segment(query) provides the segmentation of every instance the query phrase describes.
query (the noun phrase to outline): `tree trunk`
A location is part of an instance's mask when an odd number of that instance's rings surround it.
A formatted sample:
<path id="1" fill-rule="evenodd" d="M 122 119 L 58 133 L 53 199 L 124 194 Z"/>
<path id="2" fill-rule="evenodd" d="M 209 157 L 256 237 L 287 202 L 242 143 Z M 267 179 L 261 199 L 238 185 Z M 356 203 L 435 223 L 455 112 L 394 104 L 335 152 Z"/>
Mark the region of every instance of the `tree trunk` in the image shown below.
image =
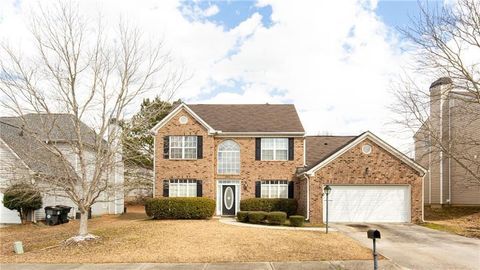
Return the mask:
<path id="1" fill-rule="evenodd" d="M 86 236 L 88 233 L 88 211 L 82 211 L 80 215 L 80 220 L 79 235 L 82 236 Z"/>

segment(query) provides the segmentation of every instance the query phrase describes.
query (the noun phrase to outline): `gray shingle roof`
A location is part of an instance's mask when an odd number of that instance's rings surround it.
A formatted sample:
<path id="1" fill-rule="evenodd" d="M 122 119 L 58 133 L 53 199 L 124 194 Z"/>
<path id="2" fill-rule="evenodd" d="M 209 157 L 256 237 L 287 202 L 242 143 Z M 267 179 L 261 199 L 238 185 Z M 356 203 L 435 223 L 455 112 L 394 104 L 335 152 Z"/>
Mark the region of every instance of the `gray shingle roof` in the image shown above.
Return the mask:
<path id="1" fill-rule="evenodd" d="M 313 167 L 321 162 L 357 138 L 359 136 L 306 136 L 306 168 L 307 170 Z"/>
<path id="2" fill-rule="evenodd" d="M 204 104 L 186 104 L 191 109 L 215 130 L 220 130 L 223 132 L 304 132 L 303 126 L 300 120 L 295 107 L 293 104 Z"/>
<path id="3" fill-rule="evenodd" d="M 8 146 L 33 172 L 44 175 L 67 177 L 77 177 L 70 164 L 64 164 L 65 160 L 53 151 L 46 142 L 70 142 L 78 139 L 73 126 L 73 116 L 68 114 L 28 114 L 23 116 L 23 119 L 19 117 L 0 117 L 0 137 Z M 96 137 L 95 132 L 82 122 L 81 124 L 82 138 L 86 144 L 94 145 Z"/>

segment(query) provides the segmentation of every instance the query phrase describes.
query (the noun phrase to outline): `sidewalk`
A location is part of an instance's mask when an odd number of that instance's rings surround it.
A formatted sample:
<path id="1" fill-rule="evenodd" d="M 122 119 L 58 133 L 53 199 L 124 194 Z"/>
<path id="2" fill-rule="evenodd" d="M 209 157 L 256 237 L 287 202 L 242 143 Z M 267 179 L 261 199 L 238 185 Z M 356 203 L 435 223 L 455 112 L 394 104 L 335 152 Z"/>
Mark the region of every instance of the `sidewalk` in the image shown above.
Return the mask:
<path id="1" fill-rule="evenodd" d="M 0 270 L 90 270 L 108 270 L 112 269 L 127 270 L 213 270 L 301 270 L 330 270 L 345 269 L 368 270 L 373 269 L 373 261 L 315 261 L 313 262 L 268 262 L 236 263 L 183 263 L 179 264 L 161 263 L 117 264 L 119 263 L 105 264 L 0 264 Z M 388 260 L 379 260 L 379 269 L 402 269 L 397 266 Z"/>

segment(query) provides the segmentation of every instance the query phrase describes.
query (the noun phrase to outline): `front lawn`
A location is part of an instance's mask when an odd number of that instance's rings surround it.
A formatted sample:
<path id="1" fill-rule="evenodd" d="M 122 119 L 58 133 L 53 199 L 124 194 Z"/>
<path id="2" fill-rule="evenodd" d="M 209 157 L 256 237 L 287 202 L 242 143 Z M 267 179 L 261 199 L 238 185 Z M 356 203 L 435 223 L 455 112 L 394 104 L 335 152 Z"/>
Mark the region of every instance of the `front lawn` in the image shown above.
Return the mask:
<path id="1" fill-rule="evenodd" d="M 93 218 L 89 224 L 91 232 L 100 236 L 102 240 L 77 247 L 63 247 L 57 245 L 63 240 L 75 234 L 78 225 L 75 220 L 67 224 L 51 227 L 40 225 L 16 225 L 0 229 L 0 241 L 1 251 L 0 262 L 5 263 L 38 262 L 53 263 L 96 262 L 100 263 L 155 262 L 203 262 L 274 261 L 331 260 L 354 260 L 371 259 L 371 252 L 353 240 L 339 233 L 332 232 L 327 235 L 320 232 L 281 230 L 232 226 L 221 223 L 217 220 L 169 220 L 159 221 L 147 220 L 140 207 L 135 211 L 129 207 L 129 213 L 121 216 L 105 216 L 98 218 Z M 25 254 L 17 255 L 13 253 L 13 241 L 23 241 Z"/>
<path id="2" fill-rule="evenodd" d="M 429 228 L 453 233 L 468 237 L 476 238 L 480 238 L 480 207 L 446 207 L 438 209 L 427 207 L 425 209 L 425 223 L 421 225 Z"/>

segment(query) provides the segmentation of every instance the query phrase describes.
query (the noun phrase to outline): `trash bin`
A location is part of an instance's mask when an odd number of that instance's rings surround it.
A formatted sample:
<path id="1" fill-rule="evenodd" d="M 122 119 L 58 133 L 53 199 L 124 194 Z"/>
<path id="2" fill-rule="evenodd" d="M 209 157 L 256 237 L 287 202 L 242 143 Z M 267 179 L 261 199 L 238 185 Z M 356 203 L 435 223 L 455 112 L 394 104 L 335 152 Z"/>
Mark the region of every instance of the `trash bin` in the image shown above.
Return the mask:
<path id="1" fill-rule="evenodd" d="M 51 206 L 47 206 L 46 208 L 45 206 L 46 221 L 47 225 L 49 225 L 51 226 L 59 224 L 59 218 L 61 213 L 61 209 L 57 207 Z"/>
<path id="2" fill-rule="evenodd" d="M 67 206 L 63 205 L 57 205 L 55 206 L 61 210 L 61 211 L 59 219 L 59 223 L 64 224 L 62 223 L 67 223 L 69 222 L 68 215 L 72 207 Z"/>

